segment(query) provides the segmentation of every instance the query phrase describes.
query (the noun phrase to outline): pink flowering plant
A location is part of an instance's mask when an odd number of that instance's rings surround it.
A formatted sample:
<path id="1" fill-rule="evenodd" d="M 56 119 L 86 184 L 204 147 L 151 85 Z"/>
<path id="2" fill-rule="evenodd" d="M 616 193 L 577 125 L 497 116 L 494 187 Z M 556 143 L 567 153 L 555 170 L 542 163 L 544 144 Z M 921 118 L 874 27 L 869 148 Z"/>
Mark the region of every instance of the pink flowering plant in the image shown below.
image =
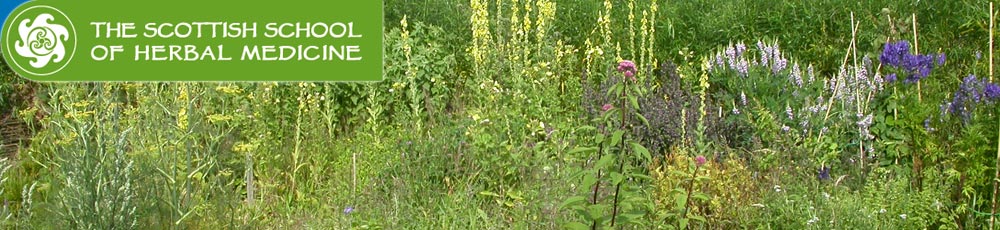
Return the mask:
<path id="1" fill-rule="evenodd" d="M 644 173 L 645 164 L 651 161 L 650 151 L 639 143 L 630 132 L 633 128 L 629 126 L 637 120 L 644 124 L 648 124 L 645 118 L 637 112 L 638 104 L 637 99 L 640 93 L 640 84 L 636 84 L 640 72 L 635 63 L 629 60 L 623 60 L 618 63 L 616 69 L 617 74 L 610 77 L 619 79 L 608 91 L 609 98 L 613 98 L 613 102 L 603 105 L 601 114 L 592 121 L 598 125 L 585 127 L 581 130 L 589 130 L 595 133 L 586 141 L 591 144 L 585 144 L 571 151 L 572 153 L 583 154 L 592 161 L 591 168 L 581 171 L 585 194 L 571 197 L 564 201 L 563 207 L 578 214 L 582 221 L 567 223 L 568 226 L 580 228 L 597 228 L 601 229 L 625 226 L 640 226 L 652 209 L 645 193 L 638 185 L 651 178 Z"/>

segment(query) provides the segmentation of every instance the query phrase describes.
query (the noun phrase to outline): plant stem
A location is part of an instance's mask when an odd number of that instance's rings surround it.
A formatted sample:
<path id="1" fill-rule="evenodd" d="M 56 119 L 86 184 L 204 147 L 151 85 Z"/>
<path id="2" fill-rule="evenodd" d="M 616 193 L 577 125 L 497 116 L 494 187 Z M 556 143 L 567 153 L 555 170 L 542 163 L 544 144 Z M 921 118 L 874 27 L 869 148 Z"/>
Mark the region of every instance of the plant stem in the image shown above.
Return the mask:
<path id="1" fill-rule="evenodd" d="M 600 186 L 600 181 L 602 172 L 601 169 L 598 169 L 597 174 L 597 179 L 593 187 L 593 192 L 592 205 L 596 205 L 598 201 L 598 194 Z M 600 158 L 603 157 L 603 145 L 601 145 L 598 150 L 598 161 L 600 161 Z M 593 221 L 591 229 L 596 230 L 597 228 L 598 223 L 596 219 Z"/>
<path id="2" fill-rule="evenodd" d="M 697 174 L 698 170 L 700 169 L 700 165 L 695 167 L 695 171 L 692 175 L 690 184 L 689 185 L 687 189 L 687 197 L 685 200 L 685 204 L 684 209 L 682 213 L 681 218 L 686 218 L 689 208 L 694 183 L 696 182 Z"/>
<path id="3" fill-rule="evenodd" d="M 628 94 L 626 93 L 628 90 L 628 79 L 623 76 L 623 86 L 621 96 L 621 130 L 625 130 L 627 122 L 626 110 L 627 106 L 626 105 L 628 98 L 627 99 Z M 619 196 L 621 188 L 621 184 L 624 183 L 624 180 L 616 184 L 616 187 L 613 204 L 613 210 L 610 227 L 614 227 L 618 210 Z M 627 139 L 623 136 L 621 143 L 621 150 L 619 156 L 619 167 L 618 172 L 624 175 L 623 169 L 625 160 L 626 148 L 625 143 Z"/>

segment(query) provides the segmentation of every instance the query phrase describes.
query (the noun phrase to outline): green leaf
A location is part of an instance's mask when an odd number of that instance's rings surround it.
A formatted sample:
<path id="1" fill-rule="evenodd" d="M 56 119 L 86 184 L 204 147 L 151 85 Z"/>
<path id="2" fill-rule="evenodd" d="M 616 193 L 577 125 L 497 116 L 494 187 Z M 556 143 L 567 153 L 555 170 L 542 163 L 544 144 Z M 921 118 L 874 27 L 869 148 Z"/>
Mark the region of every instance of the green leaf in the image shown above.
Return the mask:
<path id="1" fill-rule="evenodd" d="M 693 197 L 698 200 L 703 201 L 707 201 L 711 199 L 705 194 L 703 193 L 696 193 L 692 195 L 694 196 Z"/>
<path id="2" fill-rule="evenodd" d="M 596 175 L 592 175 L 592 174 L 584 177 L 582 186 L 584 187 L 582 188 L 590 188 L 594 186 L 594 185 L 597 181 Z"/>
<path id="3" fill-rule="evenodd" d="M 612 138 L 610 140 L 610 146 L 617 146 L 621 141 L 623 137 L 624 133 L 624 131 L 622 130 L 617 130 L 612 134 Z"/>
<path id="4" fill-rule="evenodd" d="M 478 193 L 480 194 L 479 195 L 487 196 L 500 197 L 500 195 L 489 191 L 482 191 Z"/>
<path id="5" fill-rule="evenodd" d="M 636 113 L 636 117 L 640 119 L 642 122 L 644 126 L 650 126 L 649 122 L 642 114 Z"/>
<path id="6" fill-rule="evenodd" d="M 689 220 L 689 219 L 686 218 L 682 218 L 678 220 L 678 228 L 681 229 L 687 229 L 688 224 Z"/>
<path id="7" fill-rule="evenodd" d="M 612 185 L 613 184 L 618 184 L 622 182 L 625 178 L 623 174 L 617 172 L 613 172 L 608 176 L 610 176 Z"/>
<path id="8" fill-rule="evenodd" d="M 648 162 L 652 160 L 651 157 L 649 150 L 640 144 L 636 142 L 632 142 L 630 143 L 631 145 L 633 150 L 636 154 L 644 160 Z"/>
<path id="9" fill-rule="evenodd" d="M 628 98 L 632 106 L 632 108 L 639 108 L 639 105 L 637 101 L 637 97 L 632 95 L 631 94 Z"/>
<path id="10" fill-rule="evenodd" d="M 564 230 L 565 229 L 572 230 L 586 230 L 590 229 L 590 226 L 587 225 L 579 222 L 571 222 L 563 225 Z"/>
<path id="11" fill-rule="evenodd" d="M 569 151 L 568 154 L 572 154 L 585 153 L 589 154 L 590 153 L 595 152 L 599 149 L 595 147 L 578 147 Z"/>
<path id="12" fill-rule="evenodd" d="M 653 178 L 645 174 L 639 173 L 633 173 L 629 175 L 634 178 L 648 181 L 652 181 L 653 179 Z"/>
<path id="13" fill-rule="evenodd" d="M 574 196 L 567 199 L 559 206 L 564 208 L 573 205 L 578 204 L 576 203 L 586 202 L 587 198 L 583 196 Z"/>
<path id="14" fill-rule="evenodd" d="M 587 208 L 588 213 L 590 216 L 592 220 L 596 220 L 600 222 L 599 218 L 603 216 L 602 214 L 606 212 L 606 205 L 592 205 Z"/>
<path id="15" fill-rule="evenodd" d="M 687 203 L 687 199 L 686 192 L 682 193 L 678 193 L 674 195 L 676 207 L 683 208 L 685 207 Z"/>
<path id="16" fill-rule="evenodd" d="M 706 219 L 704 217 L 696 215 L 693 215 L 688 218 L 695 220 L 699 222 L 704 223 L 706 222 Z"/>
<path id="17" fill-rule="evenodd" d="M 613 164 L 616 157 L 612 154 L 605 154 L 605 155 L 601 157 L 594 167 L 600 169 L 606 168 L 612 165 Z"/>

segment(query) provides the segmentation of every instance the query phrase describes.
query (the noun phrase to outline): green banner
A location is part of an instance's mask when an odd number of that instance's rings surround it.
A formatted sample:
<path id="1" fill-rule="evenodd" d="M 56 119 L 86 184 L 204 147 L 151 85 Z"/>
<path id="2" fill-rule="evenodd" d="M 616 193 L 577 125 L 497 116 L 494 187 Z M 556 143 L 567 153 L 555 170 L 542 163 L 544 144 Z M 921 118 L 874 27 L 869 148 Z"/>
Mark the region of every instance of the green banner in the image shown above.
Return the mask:
<path id="1" fill-rule="evenodd" d="M 93 1 L 36 0 L 19 5 L 7 18 L 0 33 L 0 49 L 9 66 L 22 76 L 31 80 L 45 82 L 108 81 L 380 81 L 382 77 L 383 56 L 382 37 L 382 0 L 299 0 L 254 2 L 186 0 L 164 1 L 103 0 Z"/>

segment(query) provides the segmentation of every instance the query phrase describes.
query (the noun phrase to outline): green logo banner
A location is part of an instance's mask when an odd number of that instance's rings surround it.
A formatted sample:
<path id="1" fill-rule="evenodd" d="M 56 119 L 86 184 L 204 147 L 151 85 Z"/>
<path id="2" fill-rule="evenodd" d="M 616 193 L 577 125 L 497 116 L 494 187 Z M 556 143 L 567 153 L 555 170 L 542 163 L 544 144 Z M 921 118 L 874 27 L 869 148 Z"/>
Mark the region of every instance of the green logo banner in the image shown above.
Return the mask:
<path id="1" fill-rule="evenodd" d="M 380 81 L 382 77 L 383 56 L 382 37 L 382 0 L 299 0 L 254 2 L 238 1 L 204 1 L 200 0 L 150 1 L 103 0 L 95 1 L 35 0 L 20 5 L 7 17 L 0 32 L 0 49 L 8 65 L 24 78 L 44 82 L 110 81 Z"/>

